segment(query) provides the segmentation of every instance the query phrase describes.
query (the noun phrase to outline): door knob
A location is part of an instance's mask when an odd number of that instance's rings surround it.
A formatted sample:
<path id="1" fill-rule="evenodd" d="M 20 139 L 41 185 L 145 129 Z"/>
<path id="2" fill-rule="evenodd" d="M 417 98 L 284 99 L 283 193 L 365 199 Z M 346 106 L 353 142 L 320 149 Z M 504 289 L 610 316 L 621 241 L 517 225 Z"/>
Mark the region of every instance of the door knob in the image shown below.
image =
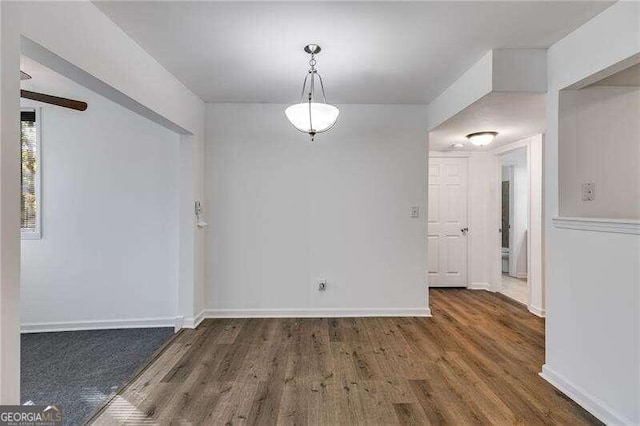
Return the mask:
<path id="1" fill-rule="evenodd" d="M 467 234 L 469 230 L 469 228 L 467 227 L 463 228 L 462 227 L 461 231 L 463 235 L 467 235 Z"/>

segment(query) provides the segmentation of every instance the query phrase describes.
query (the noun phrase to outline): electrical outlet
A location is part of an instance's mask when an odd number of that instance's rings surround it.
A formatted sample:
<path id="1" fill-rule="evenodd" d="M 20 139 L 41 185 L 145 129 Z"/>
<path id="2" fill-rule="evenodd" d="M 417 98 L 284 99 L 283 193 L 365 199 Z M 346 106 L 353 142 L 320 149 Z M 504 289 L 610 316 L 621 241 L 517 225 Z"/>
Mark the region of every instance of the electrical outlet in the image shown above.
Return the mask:
<path id="1" fill-rule="evenodd" d="M 318 290 L 321 291 L 325 291 L 326 289 L 327 283 L 325 279 L 322 279 L 318 281 Z"/>
<path id="2" fill-rule="evenodd" d="M 419 218 L 419 206 L 412 206 L 411 209 L 410 217 L 413 218 Z"/>
<path id="3" fill-rule="evenodd" d="M 581 196 L 582 201 L 593 201 L 595 198 L 595 184 L 592 182 L 582 183 L 582 198 Z"/>

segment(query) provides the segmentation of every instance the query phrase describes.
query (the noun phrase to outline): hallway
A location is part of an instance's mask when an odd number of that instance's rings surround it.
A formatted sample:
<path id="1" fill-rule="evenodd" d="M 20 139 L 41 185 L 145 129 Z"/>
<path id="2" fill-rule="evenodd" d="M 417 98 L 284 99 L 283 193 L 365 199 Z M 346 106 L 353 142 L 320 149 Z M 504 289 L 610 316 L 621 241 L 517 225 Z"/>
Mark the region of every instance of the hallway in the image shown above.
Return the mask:
<path id="1" fill-rule="evenodd" d="M 512 277 L 504 273 L 501 275 L 500 292 L 506 296 L 516 301 L 525 305 L 529 304 L 528 303 L 528 284 L 527 279 L 523 279 L 517 278 Z"/>

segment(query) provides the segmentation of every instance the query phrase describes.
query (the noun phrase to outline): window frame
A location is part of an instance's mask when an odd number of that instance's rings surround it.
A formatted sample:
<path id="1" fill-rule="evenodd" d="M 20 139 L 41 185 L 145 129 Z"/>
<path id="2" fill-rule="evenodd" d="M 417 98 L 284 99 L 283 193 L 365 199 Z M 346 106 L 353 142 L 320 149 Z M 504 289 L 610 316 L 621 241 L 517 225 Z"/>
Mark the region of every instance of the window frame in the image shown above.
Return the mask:
<path id="1" fill-rule="evenodd" d="M 42 208 L 41 178 L 42 168 L 41 134 L 42 112 L 42 108 L 38 107 L 21 107 L 21 111 L 35 111 L 36 137 L 36 159 L 37 165 L 34 186 L 36 201 L 36 207 L 35 228 L 31 229 L 21 228 L 21 240 L 38 240 L 42 238 L 41 214 Z"/>

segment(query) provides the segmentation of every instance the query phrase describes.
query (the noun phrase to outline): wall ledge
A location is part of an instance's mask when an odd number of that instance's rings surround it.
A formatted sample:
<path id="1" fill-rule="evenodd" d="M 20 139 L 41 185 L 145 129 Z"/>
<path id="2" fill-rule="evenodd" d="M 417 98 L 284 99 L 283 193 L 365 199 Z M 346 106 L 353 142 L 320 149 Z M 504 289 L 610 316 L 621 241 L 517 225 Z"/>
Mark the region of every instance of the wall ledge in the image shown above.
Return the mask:
<path id="1" fill-rule="evenodd" d="M 618 413 L 614 412 L 612 408 L 608 406 L 603 402 L 576 385 L 572 384 L 567 378 L 556 372 L 544 363 L 542 370 L 539 374 L 542 378 L 566 395 L 593 415 L 604 423 L 610 425 L 631 425 L 635 423 Z"/>
<path id="2" fill-rule="evenodd" d="M 431 310 L 427 307 L 422 308 L 367 308 L 345 309 L 334 308 L 306 309 L 208 309 L 203 311 L 202 318 L 311 318 L 336 317 L 431 317 Z"/>
<path id="3" fill-rule="evenodd" d="M 601 218 L 571 217 L 554 217 L 552 220 L 555 228 L 602 232 L 640 235 L 640 221 L 636 220 L 615 219 Z"/>

